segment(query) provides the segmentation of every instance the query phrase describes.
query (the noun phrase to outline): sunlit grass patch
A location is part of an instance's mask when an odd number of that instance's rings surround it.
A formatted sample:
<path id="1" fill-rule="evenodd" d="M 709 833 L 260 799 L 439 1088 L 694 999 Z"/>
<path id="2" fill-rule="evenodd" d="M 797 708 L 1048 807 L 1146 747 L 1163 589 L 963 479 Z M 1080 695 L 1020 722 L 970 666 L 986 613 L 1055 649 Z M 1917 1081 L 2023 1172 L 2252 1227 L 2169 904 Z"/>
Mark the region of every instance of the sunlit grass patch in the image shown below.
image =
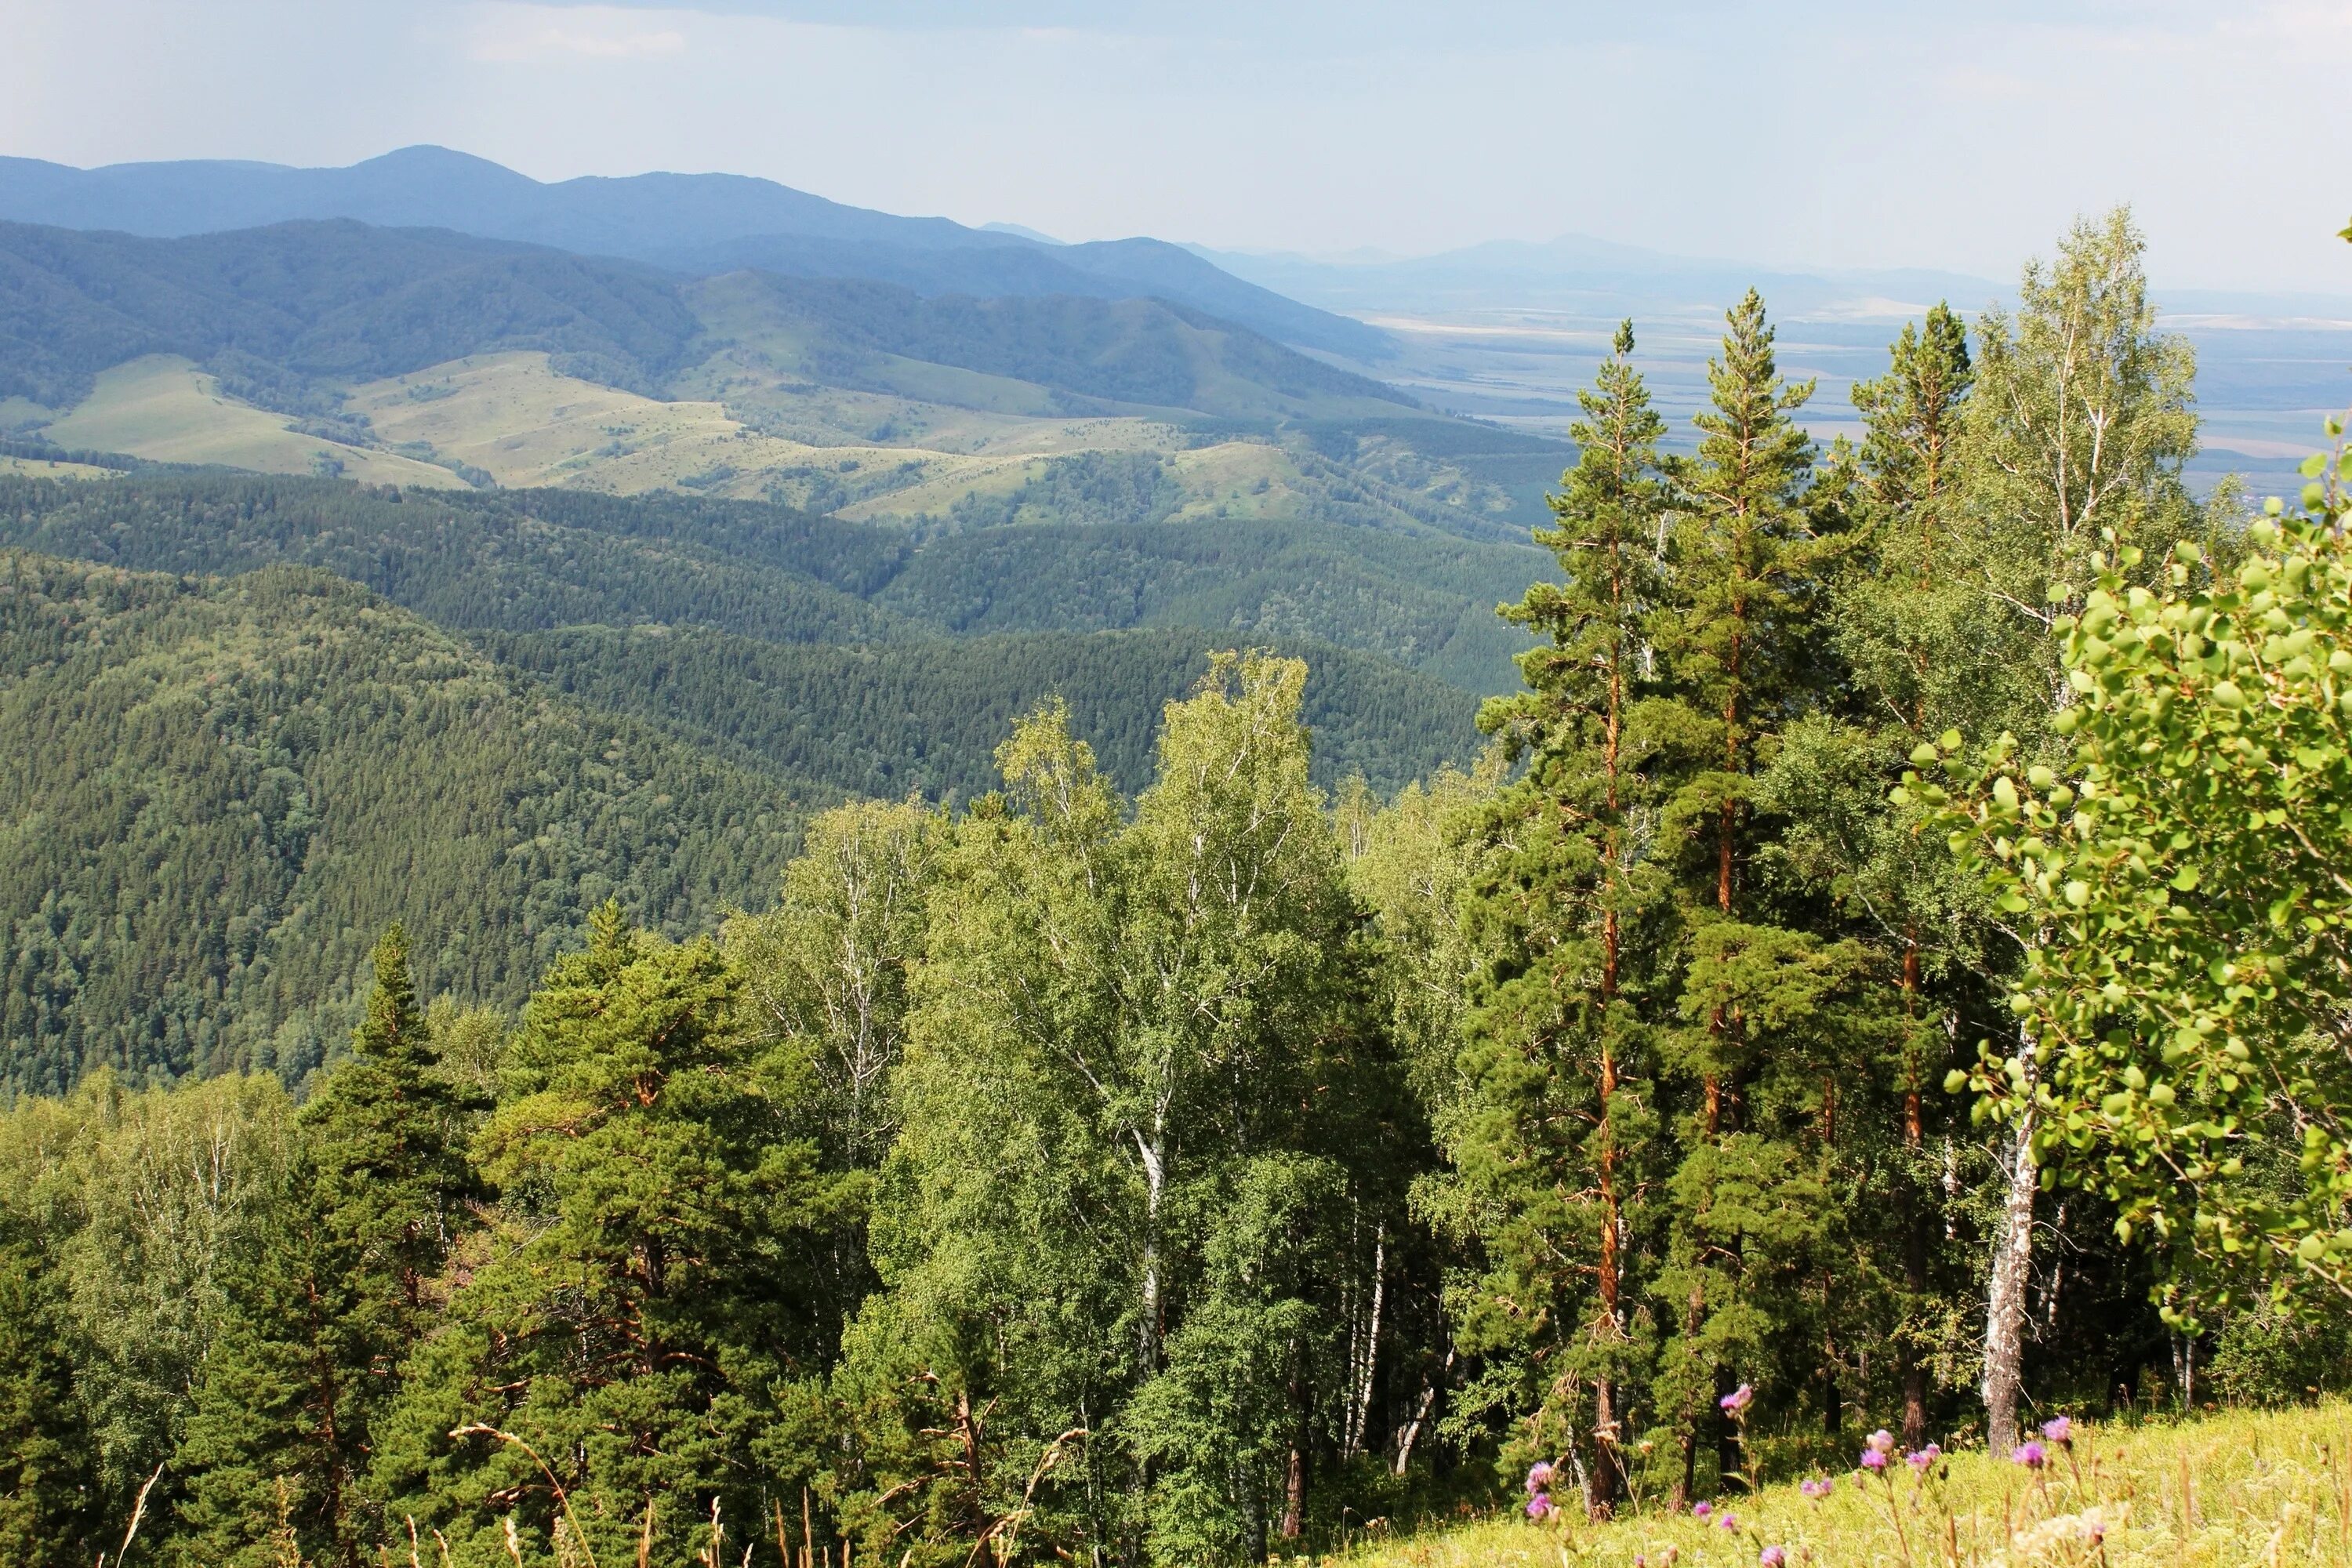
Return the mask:
<path id="1" fill-rule="evenodd" d="M 1354 1568 L 1571 1568 L 1583 1564 L 1740 1568 L 1778 1562 L 1840 1568 L 1911 1563 L 1920 1568 L 2021 1568 L 2030 1564 L 2101 1564 L 2107 1568 L 2210 1568 L 2352 1563 L 2352 1406 L 2336 1403 L 2288 1413 L 2227 1413 L 2184 1424 L 2115 1426 L 2074 1423 L 2066 1442 L 2044 1442 L 2040 1468 L 1973 1452 L 1944 1456 L 1914 1468 L 1898 1455 L 1878 1475 L 1858 1469 L 1814 1479 L 1809 1497 L 1797 1480 L 1705 1500 L 1706 1516 L 1669 1515 L 1654 1503 L 1602 1524 L 1585 1521 L 1570 1500 L 1547 1521 L 1532 1522 L 1517 1513 L 1360 1545 L 1338 1559 Z"/>

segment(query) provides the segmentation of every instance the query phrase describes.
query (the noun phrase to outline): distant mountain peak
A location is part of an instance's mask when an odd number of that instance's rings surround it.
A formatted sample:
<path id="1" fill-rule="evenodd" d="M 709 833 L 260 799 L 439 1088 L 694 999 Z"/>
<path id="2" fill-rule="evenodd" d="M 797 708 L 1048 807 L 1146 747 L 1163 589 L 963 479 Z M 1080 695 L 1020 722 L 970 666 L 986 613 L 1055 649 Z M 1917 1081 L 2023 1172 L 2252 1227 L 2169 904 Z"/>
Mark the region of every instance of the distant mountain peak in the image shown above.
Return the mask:
<path id="1" fill-rule="evenodd" d="M 1059 247 L 1066 246 L 1067 242 L 1023 225 L 1001 221 L 989 223 L 980 226 L 983 232 L 1005 234 L 1045 245 Z"/>

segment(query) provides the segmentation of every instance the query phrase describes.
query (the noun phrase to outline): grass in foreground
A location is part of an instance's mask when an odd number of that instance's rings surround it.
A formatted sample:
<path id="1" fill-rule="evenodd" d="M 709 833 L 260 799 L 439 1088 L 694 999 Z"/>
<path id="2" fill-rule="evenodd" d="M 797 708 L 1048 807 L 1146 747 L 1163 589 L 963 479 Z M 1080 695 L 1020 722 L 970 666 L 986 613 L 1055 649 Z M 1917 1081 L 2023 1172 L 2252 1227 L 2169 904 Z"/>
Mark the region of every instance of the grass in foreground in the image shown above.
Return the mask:
<path id="1" fill-rule="evenodd" d="M 1766 1487 L 1756 1496 L 1711 1500 L 1709 1519 L 1664 1516 L 1656 1507 L 1602 1525 L 1582 1521 L 1571 1505 L 1541 1524 L 1515 1515 L 1359 1547 L 1337 1561 L 1349 1568 L 1572 1568 L 1593 1564 L 1727 1568 L 1780 1563 L 1833 1568 L 1909 1564 L 1916 1568 L 2012 1568 L 2098 1564 L 2102 1568 L 2226 1568 L 2352 1564 L 2352 1405 L 2336 1403 L 2284 1413 L 2229 1413 L 2175 1426 L 2074 1426 L 2070 1445 L 2048 1444 L 2045 1468 L 1994 1461 L 1981 1451 L 1946 1456 L 1918 1475 L 1896 1454 L 1883 1478 L 1854 1470 L 1836 1476 L 1825 1496 L 1806 1497 L 1796 1483 Z"/>

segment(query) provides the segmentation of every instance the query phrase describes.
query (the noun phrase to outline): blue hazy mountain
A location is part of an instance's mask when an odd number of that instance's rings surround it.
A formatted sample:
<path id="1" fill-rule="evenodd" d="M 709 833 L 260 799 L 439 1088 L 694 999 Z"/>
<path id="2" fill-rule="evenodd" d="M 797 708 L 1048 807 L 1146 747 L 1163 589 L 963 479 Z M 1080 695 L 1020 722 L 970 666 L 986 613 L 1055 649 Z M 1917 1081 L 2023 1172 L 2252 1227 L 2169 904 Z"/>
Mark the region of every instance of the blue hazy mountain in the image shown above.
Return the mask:
<path id="1" fill-rule="evenodd" d="M 348 218 L 387 228 L 440 228 L 706 274 L 745 268 L 798 276 L 868 278 L 933 294 L 1160 298 L 1247 326 L 1275 340 L 1363 359 L 1383 357 L 1389 340 L 1365 324 L 1283 298 L 1177 246 L 1146 237 L 1059 246 L 1016 233 L 968 227 L 943 218 L 903 216 L 847 205 L 765 180 L 740 175 L 656 174 L 542 183 L 479 157 L 419 145 L 342 168 L 304 168 L 231 160 L 145 163 L 82 169 L 35 160 L 0 157 L 0 219 L 166 237 L 257 227 L 295 220 Z"/>

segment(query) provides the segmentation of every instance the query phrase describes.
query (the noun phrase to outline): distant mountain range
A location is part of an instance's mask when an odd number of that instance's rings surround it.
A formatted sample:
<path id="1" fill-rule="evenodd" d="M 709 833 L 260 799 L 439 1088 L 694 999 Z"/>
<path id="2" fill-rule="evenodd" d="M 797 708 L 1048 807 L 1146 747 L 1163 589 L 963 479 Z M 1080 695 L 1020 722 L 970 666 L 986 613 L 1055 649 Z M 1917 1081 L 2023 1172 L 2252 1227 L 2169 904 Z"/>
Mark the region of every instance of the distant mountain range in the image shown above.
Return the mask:
<path id="1" fill-rule="evenodd" d="M 1780 314 L 1906 315 L 1941 300 L 1973 310 L 2007 293 L 2003 284 L 1969 275 L 1930 269 L 1801 270 L 1679 256 L 1572 234 L 1549 242 L 1495 241 L 1417 258 L 1359 255 L 1335 258 L 1192 247 L 1194 254 L 1243 279 L 1332 310 L 1442 311 L 1515 308 L 1589 313 L 1718 311 L 1753 285 Z"/>
<path id="2" fill-rule="evenodd" d="M 645 391 L 709 348 L 709 334 L 684 296 L 693 287 L 651 266 L 433 229 L 389 229 L 341 219 L 297 221 L 167 239 L 0 222 L 0 391 L 54 406 L 86 394 L 94 373 L 144 354 L 176 354 L 213 368 L 249 398 L 298 414 L 309 410 L 283 392 L 299 377 L 366 379 L 404 374 L 471 354 L 529 348 L 561 356 L 570 369 L 602 384 Z M 1010 291 L 993 299 L 940 298 L 873 279 L 768 275 L 761 284 L 768 316 L 800 341 L 822 342 L 831 362 L 854 379 L 858 355 L 892 354 L 1037 384 L 1098 405 L 1136 405 L 1227 416 L 1242 412 L 1232 392 L 1242 386 L 1302 412 L 1331 401 L 1370 407 L 1411 401 L 1383 384 L 1337 369 L 1179 301 Z"/>
<path id="3" fill-rule="evenodd" d="M 1276 340 L 1364 360 L 1382 358 L 1390 345 L 1379 331 L 1246 282 L 1180 247 L 1144 237 L 1066 246 L 1004 229 L 977 230 L 945 219 L 901 216 L 845 205 L 765 180 L 736 175 L 656 174 L 542 183 L 488 161 L 435 146 L 405 148 L 346 168 L 310 169 L 226 160 L 149 163 L 82 169 L 31 159 L 0 158 L 0 220 L 152 237 L 180 237 L 305 220 L 348 218 L 383 227 L 428 227 L 639 261 L 697 276 L 748 268 L 798 276 L 868 278 L 937 295 L 1160 298 L 1240 323 Z"/>

